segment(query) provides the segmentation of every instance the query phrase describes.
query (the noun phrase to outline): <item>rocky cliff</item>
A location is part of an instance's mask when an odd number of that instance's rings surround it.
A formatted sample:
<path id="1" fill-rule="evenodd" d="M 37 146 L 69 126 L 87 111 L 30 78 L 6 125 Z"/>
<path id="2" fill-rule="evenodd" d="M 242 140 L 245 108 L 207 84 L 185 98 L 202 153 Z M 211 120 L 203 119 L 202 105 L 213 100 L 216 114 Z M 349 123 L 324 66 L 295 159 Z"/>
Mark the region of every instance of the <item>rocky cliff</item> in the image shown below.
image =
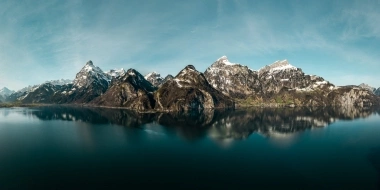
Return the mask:
<path id="1" fill-rule="evenodd" d="M 131 109 L 143 111 L 150 110 L 154 109 L 155 104 L 155 100 L 153 98 L 153 93 L 156 89 L 152 84 L 143 77 L 140 73 L 133 69 L 129 69 L 125 74 L 113 79 L 110 86 L 106 92 L 92 101 L 91 100 L 90 104 L 99 106 L 118 107 L 123 107 Z"/>
<path id="2" fill-rule="evenodd" d="M 233 100 L 227 96 L 226 96 L 211 86 L 208 82 L 203 74 L 196 70 L 194 66 L 188 64 L 183 70 L 179 72 L 175 78 L 166 82 L 156 91 L 154 95 L 156 102 L 156 110 L 169 110 L 184 111 L 197 109 L 228 108 L 233 108 L 234 104 Z"/>
<path id="3" fill-rule="evenodd" d="M 258 78 L 258 73 L 250 69 L 246 66 L 230 62 L 225 55 L 217 60 L 209 67 L 207 69 L 204 73 L 205 76 L 208 81 L 214 88 L 218 90 L 224 94 L 233 98 L 239 98 L 241 99 L 258 94 L 260 91 L 260 82 Z"/>

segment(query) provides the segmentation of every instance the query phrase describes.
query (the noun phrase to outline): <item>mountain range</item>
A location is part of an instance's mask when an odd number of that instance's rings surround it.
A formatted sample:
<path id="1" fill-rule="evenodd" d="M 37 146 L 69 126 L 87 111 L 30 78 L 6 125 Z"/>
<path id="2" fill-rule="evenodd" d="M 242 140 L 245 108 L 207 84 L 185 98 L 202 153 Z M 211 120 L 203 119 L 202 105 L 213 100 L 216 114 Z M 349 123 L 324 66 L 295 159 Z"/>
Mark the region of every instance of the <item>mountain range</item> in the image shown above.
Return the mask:
<path id="1" fill-rule="evenodd" d="M 194 66 L 188 65 L 175 76 L 169 75 L 164 78 L 155 71 L 144 76 L 134 69 L 117 69 L 106 72 L 94 65 L 92 61 L 88 61 L 76 75 L 74 80 L 62 80 L 47 81 L 42 84 L 27 87 L 15 92 L 5 88 L 0 91 L 0 101 L 27 103 L 60 104 L 78 104 L 91 106 L 118 107 L 142 111 L 183 111 L 197 109 L 197 110 L 213 108 L 230 108 L 250 106 L 341 106 L 346 105 L 365 106 L 380 105 L 380 88 L 376 89 L 365 84 L 344 86 L 336 86 L 319 76 L 305 74 L 301 69 L 292 65 L 286 60 L 279 60 L 256 71 L 237 63 L 231 63 L 225 55 L 210 65 L 204 73 L 197 71 Z"/>

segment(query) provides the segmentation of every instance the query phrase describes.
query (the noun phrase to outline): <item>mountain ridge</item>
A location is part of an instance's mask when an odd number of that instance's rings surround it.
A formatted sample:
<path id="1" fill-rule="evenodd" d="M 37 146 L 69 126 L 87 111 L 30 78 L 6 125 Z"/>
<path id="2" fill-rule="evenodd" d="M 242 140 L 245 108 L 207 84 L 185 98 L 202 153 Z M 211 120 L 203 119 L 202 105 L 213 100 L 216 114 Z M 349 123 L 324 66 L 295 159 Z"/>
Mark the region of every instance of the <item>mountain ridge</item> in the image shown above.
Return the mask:
<path id="1" fill-rule="evenodd" d="M 144 77 L 139 72 L 132 68 L 127 71 L 123 69 L 113 69 L 105 73 L 90 60 L 84 66 L 76 75 L 74 80 L 46 82 L 41 85 L 30 86 L 11 94 L 8 101 L 20 101 L 25 103 L 74 104 L 87 104 L 93 106 L 121 107 L 143 111 L 153 110 L 158 111 L 167 111 L 171 110 L 182 111 L 193 109 L 226 108 L 250 106 L 318 106 L 353 104 L 359 106 L 368 106 L 380 104 L 379 98 L 375 96 L 375 89 L 371 92 L 366 85 L 338 87 L 318 76 L 305 74 L 302 70 L 290 64 L 288 60 L 277 61 L 263 67 L 256 71 L 237 63 L 231 63 L 226 56 L 222 56 L 209 66 L 204 73 L 200 72 L 192 65 L 188 65 L 175 76 L 169 75 L 163 78 L 156 72 L 150 73 Z"/>

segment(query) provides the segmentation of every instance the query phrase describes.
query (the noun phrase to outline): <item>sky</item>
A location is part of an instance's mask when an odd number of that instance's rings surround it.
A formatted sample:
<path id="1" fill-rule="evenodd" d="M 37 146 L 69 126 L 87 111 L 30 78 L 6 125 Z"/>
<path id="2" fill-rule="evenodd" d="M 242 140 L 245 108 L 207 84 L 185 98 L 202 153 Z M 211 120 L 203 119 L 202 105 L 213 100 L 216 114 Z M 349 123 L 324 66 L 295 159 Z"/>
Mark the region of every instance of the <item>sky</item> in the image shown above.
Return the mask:
<path id="1" fill-rule="evenodd" d="M 260 1 L 248 0 L 143 0 L 136 1 L 114 0 L 105 1 L 95 0 L 17 0 L 0 0 L 0 88 L 5 86 L 13 90 L 17 90 L 29 85 L 39 84 L 47 80 L 64 79 L 73 79 L 87 61 L 92 60 L 94 64 L 105 71 L 117 68 L 134 68 L 144 75 L 152 71 L 160 72 L 163 77 L 169 74 L 175 75 L 187 65 L 192 64 L 201 72 L 205 71 L 215 60 L 224 55 L 228 57 L 230 62 L 244 64 L 255 71 L 278 60 L 287 59 L 290 64 L 302 69 L 305 73 L 318 75 L 336 85 L 345 85 L 366 83 L 376 88 L 380 87 L 380 0 L 341 0 L 337 1 L 331 0 L 264 0 Z"/>

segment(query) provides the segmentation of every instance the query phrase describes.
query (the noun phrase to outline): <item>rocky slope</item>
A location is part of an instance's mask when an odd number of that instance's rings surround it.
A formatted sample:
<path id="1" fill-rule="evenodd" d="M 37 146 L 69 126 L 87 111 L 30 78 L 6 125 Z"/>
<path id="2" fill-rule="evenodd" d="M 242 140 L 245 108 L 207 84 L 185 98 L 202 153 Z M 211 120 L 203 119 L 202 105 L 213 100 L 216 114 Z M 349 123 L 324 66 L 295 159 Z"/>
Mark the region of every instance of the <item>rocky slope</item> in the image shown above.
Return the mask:
<path id="1" fill-rule="evenodd" d="M 216 89 L 220 91 L 224 94 L 233 98 L 245 98 L 256 94 L 260 92 L 260 82 L 258 79 L 258 73 L 250 69 L 246 66 L 229 62 L 228 58 L 225 55 L 217 60 L 209 67 L 207 69 L 204 74 L 209 83 Z"/>
<path id="2" fill-rule="evenodd" d="M 17 101 L 23 103 L 75 104 L 86 104 L 113 107 L 123 107 L 143 111 L 148 111 L 152 110 L 165 111 L 173 110 L 177 111 L 194 110 L 199 110 L 211 108 L 235 108 L 235 101 L 238 106 L 310 106 L 353 105 L 362 107 L 380 104 L 380 98 L 374 94 L 380 94 L 380 89 L 375 89 L 365 84 L 340 87 L 335 86 L 319 76 L 305 74 L 301 69 L 293 66 L 286 60 L 275 62 L 256 71 L 250 69 L 246 66 L 229 62 L 228 57 L 224 56 L 217 60 L 203 73 L 198 72 L 191 64 L 187 66 L 174 77 L 169 75 L 163 79 L 158 73 L 151 73 L 144 77 L 140 73 L 133 69 L 127 71 L 123 69 L 104 72 L 90 61 L 78 72 L 74 80 L 63 80 L 48 81 L 40 85 L 30 86 L 8 95 L 6 101 Z"/>
<path id="3" fill-rule="evenodd" d="M 263 94 L 271 95 L 279 93 L 283 88 L 290 89 L 294 89 L 298 91 L 312 91 L 316 89 L 330 88 L 331 89 L 335 86 L 325 80 L 321 77 L 313 75 L 307 75 L 299 68 L 293 66 L 286 60 L 281 61 L 277 61 L 270 65 L 268 65 L 258 70 L 259 80 L 260 80 L 261 90 Z"/>
<path id="4" fill-rule="evenodd" d="M 118 77 L 113 80 L 108 90 L 103 94 L 97 98 L 90 102 L 90 104 L 95 105 L 105 106 L 112 107 L 123 107 L 136 110 L 144 111 L 154 109 L 155 101 L 153 98 L 153 93 L 156 89 L 152 84 L 143 77 L 140 73 L 133 69 L 129 69 L 125 74 Z"/>
<path id="5" fill-rule="evenodd" d="M 174 78 L 174 76 L 173 76 L 169 74 L 170 75 L 168 75 L 163 79 L 161 83 L 158 87 L 159 87 L 163 86 L 161 85 L 167 82 L 169 80 L 175 79 Z"/>
<path id="6" fill-rule="evenodd" d="M 369 91 L 369 92 L 374 93 L 376 90 L 376 88 L 372 87 L 367 84 L 363 83 L 362 82 L 359 86 L 358 84 L 358 87 Z"/>
<path id="7" fill-rule="evenodd" d="M 162 84 L 162 82 L 165 80 L 159 75 L 161 74 L 154 72 L 152 72 L 143 77 L 146 79 L 146 80 L 150 82 L 153 86 L 157 87 Z"/>
<path id="8" fill-rule="evenodd" d="M 111 77 L 105 73 L 98 67 L 94 66 L 93 61 L 88 61 L 86 64 L 76 76 L 75 80 L 74 78 L 72 89 L 68 91 L 62 91 L 62 95 L 66 96 L 66 103 L 87 103 L 97 97 L 101 95 L 106 91 L 111 80 Z"/>
<path id="9" fill-rule="evenodd" d="M 346 105 L 367 106 L 379 104 L 379 99 L 373 95 L 373 89 L 367 85 L 363 84 L 356 86 L 337 87 L 320 77 L 315 75 L 307 75 L 299 68 L 292 66 L 287 60 L 277 61 L 258 70 L 254 71 L 245 66 L 229 62 L 225 55 L 215 62 L 205 71 L 205 75 L 210 84 L 224 94 L 236 100 L 239 106 L 255 106 L 259 105 L 264 106 L 317 106 Z"/>
<path id="10" fill-rule="evenodd" d="M 234 107 L 234 103 L 231 99 L 215 89 L 208 82 L 203 74 L 196 70 L 194 66 L 188 64 L 183 70 L 179 72 L 175 78 L 166 82 L 156 91 L 154 95 L 156 102 L 155 108 L 158 110 L 174 110 L 178 111 L 195 110 L 215 108 L 230 108 Z"/>
<path id="11" fill-rule="evenodd" d="M 61 101 L 61 97 L 60 93 L 63 91 L 68 90 L 72 85 L 73 84 L 55 85 L 51 83 L 44 83 L 40 85 L 27 92 L 24 96 L 20 97 L 19 100 L 23 103 L 42 103 L 49 104 L 58 103 Z"/>

